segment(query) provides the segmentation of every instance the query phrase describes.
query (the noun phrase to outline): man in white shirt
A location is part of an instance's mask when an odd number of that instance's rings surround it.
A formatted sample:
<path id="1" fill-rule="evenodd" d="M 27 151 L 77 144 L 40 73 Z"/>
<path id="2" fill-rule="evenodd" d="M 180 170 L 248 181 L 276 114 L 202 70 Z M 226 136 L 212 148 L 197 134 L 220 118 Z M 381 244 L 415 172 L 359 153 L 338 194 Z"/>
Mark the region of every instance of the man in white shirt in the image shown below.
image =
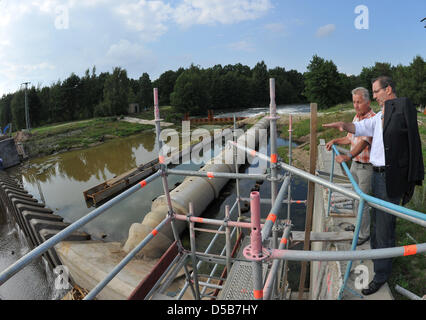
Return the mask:
<path id="1" fill-rule="evenodd" d="M 336 128 L 340 130 L 353 133 L 357 136 L 368 136 L 373 137 L 370 155 L 370 162 L 373 166 L 372 192 L 374 197 L 399 205 L 402 199 L 403 205 L 409 201 L 413 193 L 415 185 L 421 185 L 424 178 L 424 170 L 420 138 L 418 128 L 416 110 L 407 98 L 396 98 L 395 87 L 392 79 L 383 76 L 373 80 L 372 84 L 373 96 L 383 109 L 373 117 L 356 123 L 347 123 L 339 122 L 322 125 L 325 127 Z M 371 249 L 395 247 L 395 237 L 396 217 L 380 210 L 373 208 L 371 216 Z M 391 273 L 392 259 L 373 259 L 375 275 L 368 288 L 361 290 L 364 295 L 374 294 L 387 281 Z"/>
<path id="2" fill-rule="evenodd" d="M 342 145 L 346 145 L 350 144 L 351 146 L 349 155 L 340 155 L 335 158 L 338 163 L 346 162 L 352 160 L 350 171 L 354 179 L 363 193 L 367 194 L 371 194 L 371 181 L 373 170 L 370 160 L 370 152 L 372 140 L 372 137 L 361 136 L 355 137 L 352 133 L 348 133 L 346 136 L 329 141 L 326 145 L 326 149 L 330 151 L 333 144 Z M 352 96 L 353 104 L 356 114 L 352 122 L 358 122 L 368 118 L 373 118 L 375 114 L 370 106 L 370 95 L 368 90 L 362 87 L 358 87 L 352 91 Z M 370 239 L 370 207 L 365 204 L 363 212 L 360 229 L 358 241 L 357 245 L 361 245 Z M 359 201 L 355 201 L 354 212 L 358 214 Z"/>

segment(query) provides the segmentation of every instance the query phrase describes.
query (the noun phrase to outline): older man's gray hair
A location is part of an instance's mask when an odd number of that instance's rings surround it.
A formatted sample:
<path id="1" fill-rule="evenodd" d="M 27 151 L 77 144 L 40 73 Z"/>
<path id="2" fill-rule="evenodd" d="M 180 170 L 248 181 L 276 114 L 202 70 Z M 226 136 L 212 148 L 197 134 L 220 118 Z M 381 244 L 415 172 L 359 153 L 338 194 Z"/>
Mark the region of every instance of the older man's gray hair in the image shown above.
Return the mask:
<path id="1" fill-rule="evenodd" d="M 352 90 L 352 95 L 361 95 L 366 102 L 370 101 L 370 94 L 368 90 L 366 88 L 362 87 L 359 87 Z"/>

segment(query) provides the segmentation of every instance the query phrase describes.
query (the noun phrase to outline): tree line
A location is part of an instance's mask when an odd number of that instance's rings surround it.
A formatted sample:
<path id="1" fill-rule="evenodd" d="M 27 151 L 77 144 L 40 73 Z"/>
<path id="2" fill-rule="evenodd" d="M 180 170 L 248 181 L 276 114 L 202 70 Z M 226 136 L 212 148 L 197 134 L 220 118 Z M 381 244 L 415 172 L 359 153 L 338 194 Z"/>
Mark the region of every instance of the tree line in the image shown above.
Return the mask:
<path id="1" fill-rule="evenodd" d="M 391 75 L 396 82 L 398 96 L 408 96 L 414 104 L 424 106 L 426 102 L 426 63 L 421 56 L 416 56 L 408 66 L 393 66 L 389 63 L 377 62 L 371 67 L 364 67 L 359 75 L 348 76 L 340 72 L 332 60 L 326 60 L 314 54 L 304 74 L 294 70 L 286 70 L 280 66 L 270 70 L 262 60 L 252 68 L 241 64 L 223 66 L 219 65 L 204 69 L 195 65 L 174 71 L 170 70 L 165 72 L 153 82 L 147 73 L 143 73 L 138 80 L 129 78 L 125 69 L 117 67 L 110 72 L 96 73 L 96 67 L 87 70 L 81 78 L 73 72 L 67 79 L 53 83 L 49 86 L 33 86 L 28 89 L 27 93 L 31 126 L 35 127 L 47 124 L 85 119 L 96 117 L 124 115 L 128 113 L 129 103 L 138 103 L 142 109 L 151 108 L 153 104 L 152 88 L 159 88 L 159 105 L 172 105 L 178 114 L 188 113 L 192 115 L 207 114 L 207 109 L 222 110 L 235 110 L 253 107 L 264 107 L 269 105 L 269 78 L 276 78 L 276 101 L 278 105 L 312 102 L 316 102 L 321 110 L 351 100 L 351 89 L 362 85 L 370 90 L 372 79 L 380 75 Z M 15 130 L 26 128 L 25 115 L 25 91 L 22 89 L 14 93 L 3 95 L 0 100 L 0 125 L 3 129 L 10 122 Z"/>

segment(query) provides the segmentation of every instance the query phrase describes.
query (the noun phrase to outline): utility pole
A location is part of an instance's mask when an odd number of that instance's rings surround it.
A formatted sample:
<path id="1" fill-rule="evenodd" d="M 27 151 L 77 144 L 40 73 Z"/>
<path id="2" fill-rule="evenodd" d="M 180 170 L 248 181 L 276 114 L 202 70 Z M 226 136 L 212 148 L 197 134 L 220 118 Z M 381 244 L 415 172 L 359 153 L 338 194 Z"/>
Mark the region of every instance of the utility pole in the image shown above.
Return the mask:
<path id="1" fill-rule="evenodd" d="M 26 127 L 27 131 L 30 131 L 30 124 L 29 111 L 28 104 L 27 87 L 29 83 L 30 85 L 30 82 L 26 82 L 21 84 L 21 85 L 24 84 L 25 86 L 25 109 Z"/>

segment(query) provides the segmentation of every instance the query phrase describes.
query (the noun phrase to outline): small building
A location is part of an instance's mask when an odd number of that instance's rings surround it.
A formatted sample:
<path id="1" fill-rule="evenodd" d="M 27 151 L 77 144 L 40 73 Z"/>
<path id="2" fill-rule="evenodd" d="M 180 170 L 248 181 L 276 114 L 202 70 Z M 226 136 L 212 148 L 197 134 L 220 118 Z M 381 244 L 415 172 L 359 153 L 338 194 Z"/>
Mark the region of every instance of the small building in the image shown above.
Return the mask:
<path id="1" fill-rule="evenodd" d="M 140 107 L 138 103 L 133 103 L 129 104 L 129 106 L 128 113 L 131 114 L 139 113 L 141 112 Z"/>

